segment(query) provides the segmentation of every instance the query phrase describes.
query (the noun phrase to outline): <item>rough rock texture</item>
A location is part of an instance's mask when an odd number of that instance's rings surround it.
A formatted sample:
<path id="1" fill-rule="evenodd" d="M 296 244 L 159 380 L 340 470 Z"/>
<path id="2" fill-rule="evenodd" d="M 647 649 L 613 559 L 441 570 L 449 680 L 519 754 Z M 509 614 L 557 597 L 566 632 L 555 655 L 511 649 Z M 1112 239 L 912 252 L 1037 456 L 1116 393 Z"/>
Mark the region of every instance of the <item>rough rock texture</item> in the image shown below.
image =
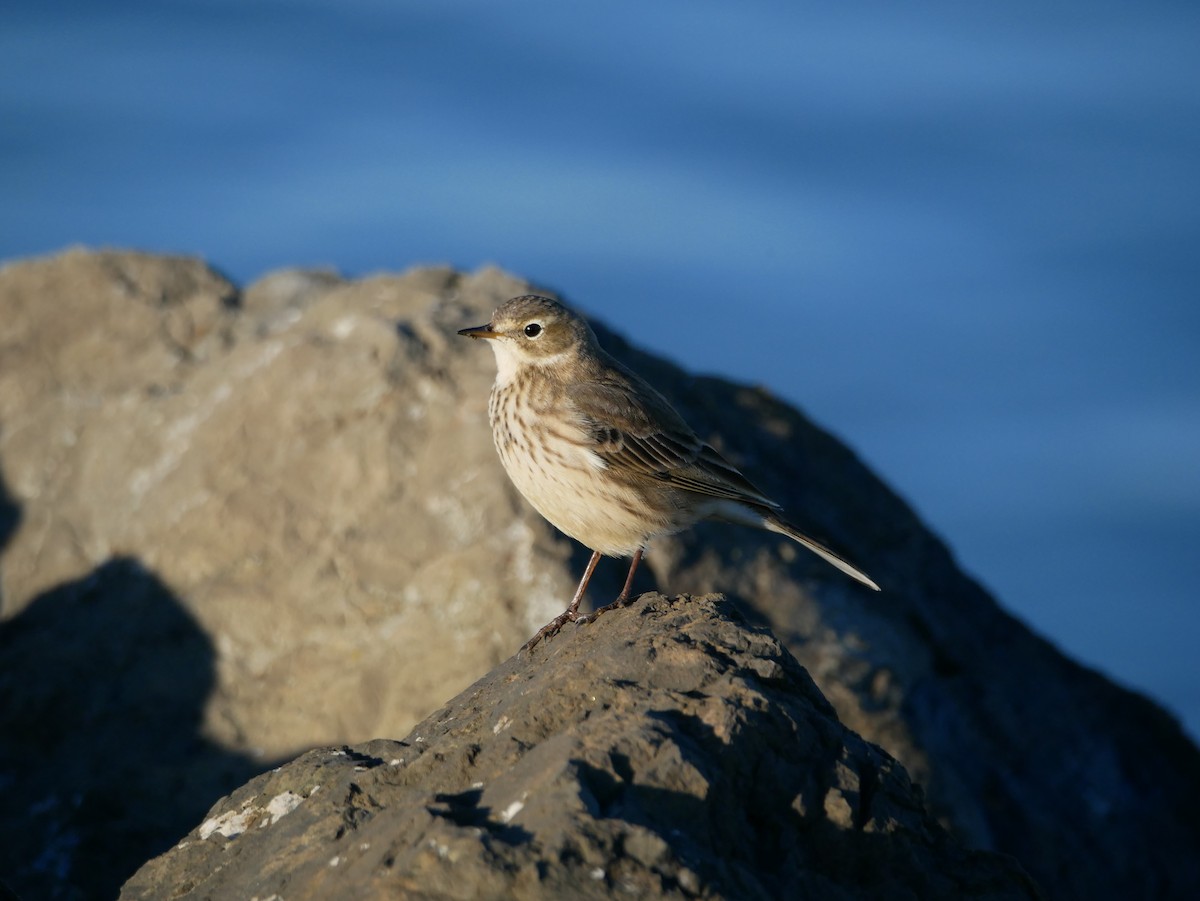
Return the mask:
<path id="1" fill-rule="evenodd" d="M 171 845 L 217 797 L 257 771 L 309 748 L 397 736 L 507 657 L 568 599 L 586 555 L 547 526 L 509 487 L 490 444 L 485 405 L 495 366 L 488 351 L 453 334 L 528 285 L 493 269 L 469 275 L 433 268 L 346 282 L 328 273 L 280 272 L 241 290 L 198 261 L 80 250 L 0 268 L 0 790 L 0 877 L 31 897 L 109 897 L 138 864 Z M 1053 898 L 1200 898 L 1200 754 L 1161 709 L 1067 660 L 1002 611 L 955 564 L 944 546 L 843 445 L 765 391 L 689 375 L 598 328 L 603 343 L 659 386 L 698 429 L 785 506 L 797 524 L 843 549 L 885 587 L 881 596 L 862 589 L 780 537 L 727 526 L 703 527 L 652 547 L 639 589 L 726 593 L 786 643 L 850 727 L 897 757 L 924 788 L 932 809 L 968 846 L 1012 853 Z M 616 593 L 623 568 L 607 562 L 592 581 L 596 601 Z M 142 801 L 172 791 L 175 819 Z"/>
<path id="2" fill-rule="evenodd" d="M 559 640 L 504 663 L 416 727 L 408 739 L 313 751 L 225 797 L 176 848 L 145 866 L 124 888 L 123 899 L 229 898 L 364 899 L 391 897 L 560 899 L 577 898 L 1031 898 L 1037 893 L 1012 859 L 963 849 L 923 810 L 919 793 L 896 762 L 843 726 L 807 674 L 770 633 L 748 627 L 730 603 L 717 596 L 699 598 L 646 595 L 631 607 L 586 626 L 569 627 Z"/>

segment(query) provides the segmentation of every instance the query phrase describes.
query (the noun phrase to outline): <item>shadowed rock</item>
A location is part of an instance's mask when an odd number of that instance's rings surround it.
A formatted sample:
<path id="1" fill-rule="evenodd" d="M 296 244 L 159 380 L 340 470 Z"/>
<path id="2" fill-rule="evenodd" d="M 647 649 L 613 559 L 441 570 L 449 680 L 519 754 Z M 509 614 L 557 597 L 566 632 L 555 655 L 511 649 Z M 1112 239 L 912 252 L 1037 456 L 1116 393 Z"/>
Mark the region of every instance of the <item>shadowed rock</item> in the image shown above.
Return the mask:
<path id="1" fill-rule="evenodd" d="M 1037 892 L 1012 859 L 963 849 L 923 810 L 920 795 L 896 761 L 844 728 L 805 672 L 770 633 L 749 627 L 725 599 L 646 595 L 632 607 L 567 631 L 530 655 L 510 659 L 417 726 L 407 739 L 311 752 L 224 798 L 178 846 L 145 867 L 124 887 L 124 899 L 284 896 L 289 899 L 410 897 L 551 899 L 556 898 L 1033 898 Z"/>
<path id="2" fill-rule="evenodd" d="M 0 623 L 0 778 L 4 815 L 0 820 L 0 879 L 26 899 L 101 899 L 114 897 L 122 884 L 146 858 L 161 851 L 194 822 L 217 795 L 229 791 L 269 765 L 213 745 L 200 732 L 204 704 L 213 683 L 213 648 L 196 623 L 155 575 L 128 559 L 113 559 L 85 578 L 43 593 L 11 620 Z"/>

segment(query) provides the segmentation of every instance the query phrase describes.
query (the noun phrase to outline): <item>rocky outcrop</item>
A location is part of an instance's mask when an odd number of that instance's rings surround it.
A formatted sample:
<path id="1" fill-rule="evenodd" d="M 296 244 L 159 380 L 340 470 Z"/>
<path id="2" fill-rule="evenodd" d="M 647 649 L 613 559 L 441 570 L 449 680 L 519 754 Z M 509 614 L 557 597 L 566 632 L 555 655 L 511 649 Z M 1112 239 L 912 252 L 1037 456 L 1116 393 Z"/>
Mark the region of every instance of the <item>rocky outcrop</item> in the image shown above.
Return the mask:
<path id="1" fill-rule="evenodd" d="M 501 665 L 417 726 L 407 738 L 311 752 L 225 797 L 173 850 L 145 866 L 125 887 L 122 898 L 153 900 L 204 898 L 368 899 L 390 897 L 551 899 L 582 898 L 1033 898 L 1037 893 L 1012 859 L 963 849 L 923 810 L 920 795 L 895 761 L 842 726 L 805 671 L 768 631 L 750 628 L 724 598 L 650 595 L 587 626 L 569 627 L 558 639 Z"/>
<path id="2" fill-rule="evenodd" d="M 0 786 L 33 785 L 7 797 L 0 823 L 0 877 L 32 897 L 109 897 L 138 864 L 170 846 L 214 800 L 258 770 L 307 750 L 400 735 L 503 660 L 568 599 L 587 554 L 554 533 L 512 490 L 491 447 L 485 404 L 495 365 L 487 352 L 454 334 L 529 285 L 493 269 L 469 275 L 436 268 L 346 281 L 328 273 L 280 272 L 241 290 L 199 261 L 80 250 L 0 269 L 0 543 Z M 862 590 L 782 538 L 728 526 L 704 526 L 651 548 L 638 590 L 723 592 L 782 639 L 851 728 L 898 759 L 925 791 L 930 810 L 968 847 L 1012 853 L 1053 898 L 1189 898 L 1200 894 L 1199 757 L 1176 723 L 1154 705 L 1067 660 L 1009 616 L 957 567 L 944 545 L 839 442 L 764 390 L 691 375 L 598 327 L 603 343 L 662 389 L 694 426 L 785 507 L 799 526 L 841 548 L 884 586 L 882 595 Z M 595 600 L 616 595 L 622 568 L 603 563 L 592 582 Z M 166 790 L 187 818 L 169 819 L 143 801 Z"/>

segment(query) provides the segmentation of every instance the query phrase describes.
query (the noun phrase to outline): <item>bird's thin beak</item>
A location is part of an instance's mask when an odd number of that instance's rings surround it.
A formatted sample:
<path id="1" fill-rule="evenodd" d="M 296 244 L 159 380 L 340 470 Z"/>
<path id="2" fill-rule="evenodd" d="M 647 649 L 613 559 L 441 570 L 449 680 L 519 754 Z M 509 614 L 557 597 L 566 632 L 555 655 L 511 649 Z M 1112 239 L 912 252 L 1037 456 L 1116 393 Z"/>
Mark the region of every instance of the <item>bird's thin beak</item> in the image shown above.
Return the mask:
<path id="1" fill-rule="evenodd" d="M 481 326 L 463 329 L 458 331 L 459 335 L 475 338 L 480 338 L 491 339 L 500 337 L 499 333 L 492 330 L 490 322 L 489 324 Z"/>

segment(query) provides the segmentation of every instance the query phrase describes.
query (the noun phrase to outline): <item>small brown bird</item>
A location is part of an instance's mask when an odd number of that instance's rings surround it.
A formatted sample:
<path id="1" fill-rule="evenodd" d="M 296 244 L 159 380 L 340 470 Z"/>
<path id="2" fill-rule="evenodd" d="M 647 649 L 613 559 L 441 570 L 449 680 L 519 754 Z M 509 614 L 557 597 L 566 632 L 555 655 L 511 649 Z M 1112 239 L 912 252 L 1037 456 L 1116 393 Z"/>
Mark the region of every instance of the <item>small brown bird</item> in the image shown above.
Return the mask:
<path id="1" fill-rule="evenodd" d="M 593 617 L 628 602 L 633 578 L 648 542 L 656 536 L 673 533 L 709 518 L 754 526 L 788 536 L 874 591 L 880 587 L 856 567 L 780 518 L 781 507 L 762 493 L 711 447 L 701 441 L 656 389 L 607 354 L 584 319 L 556 301 L 532 294 L 510 299 L 494 312 L 490 324 L 461 330 L 460 335 L 489 340 L 499 368 L 489 401 L 489 418 L 500 459 L 517 489 L 550 523 L 594 552 L 567 609 L 536 633 L 522 650 L 559 631 L 565 623 L 586 620 L 577 610 L 600 556 L 633 557 L 623 589 L 614 602 L 595 611 Z"/>

